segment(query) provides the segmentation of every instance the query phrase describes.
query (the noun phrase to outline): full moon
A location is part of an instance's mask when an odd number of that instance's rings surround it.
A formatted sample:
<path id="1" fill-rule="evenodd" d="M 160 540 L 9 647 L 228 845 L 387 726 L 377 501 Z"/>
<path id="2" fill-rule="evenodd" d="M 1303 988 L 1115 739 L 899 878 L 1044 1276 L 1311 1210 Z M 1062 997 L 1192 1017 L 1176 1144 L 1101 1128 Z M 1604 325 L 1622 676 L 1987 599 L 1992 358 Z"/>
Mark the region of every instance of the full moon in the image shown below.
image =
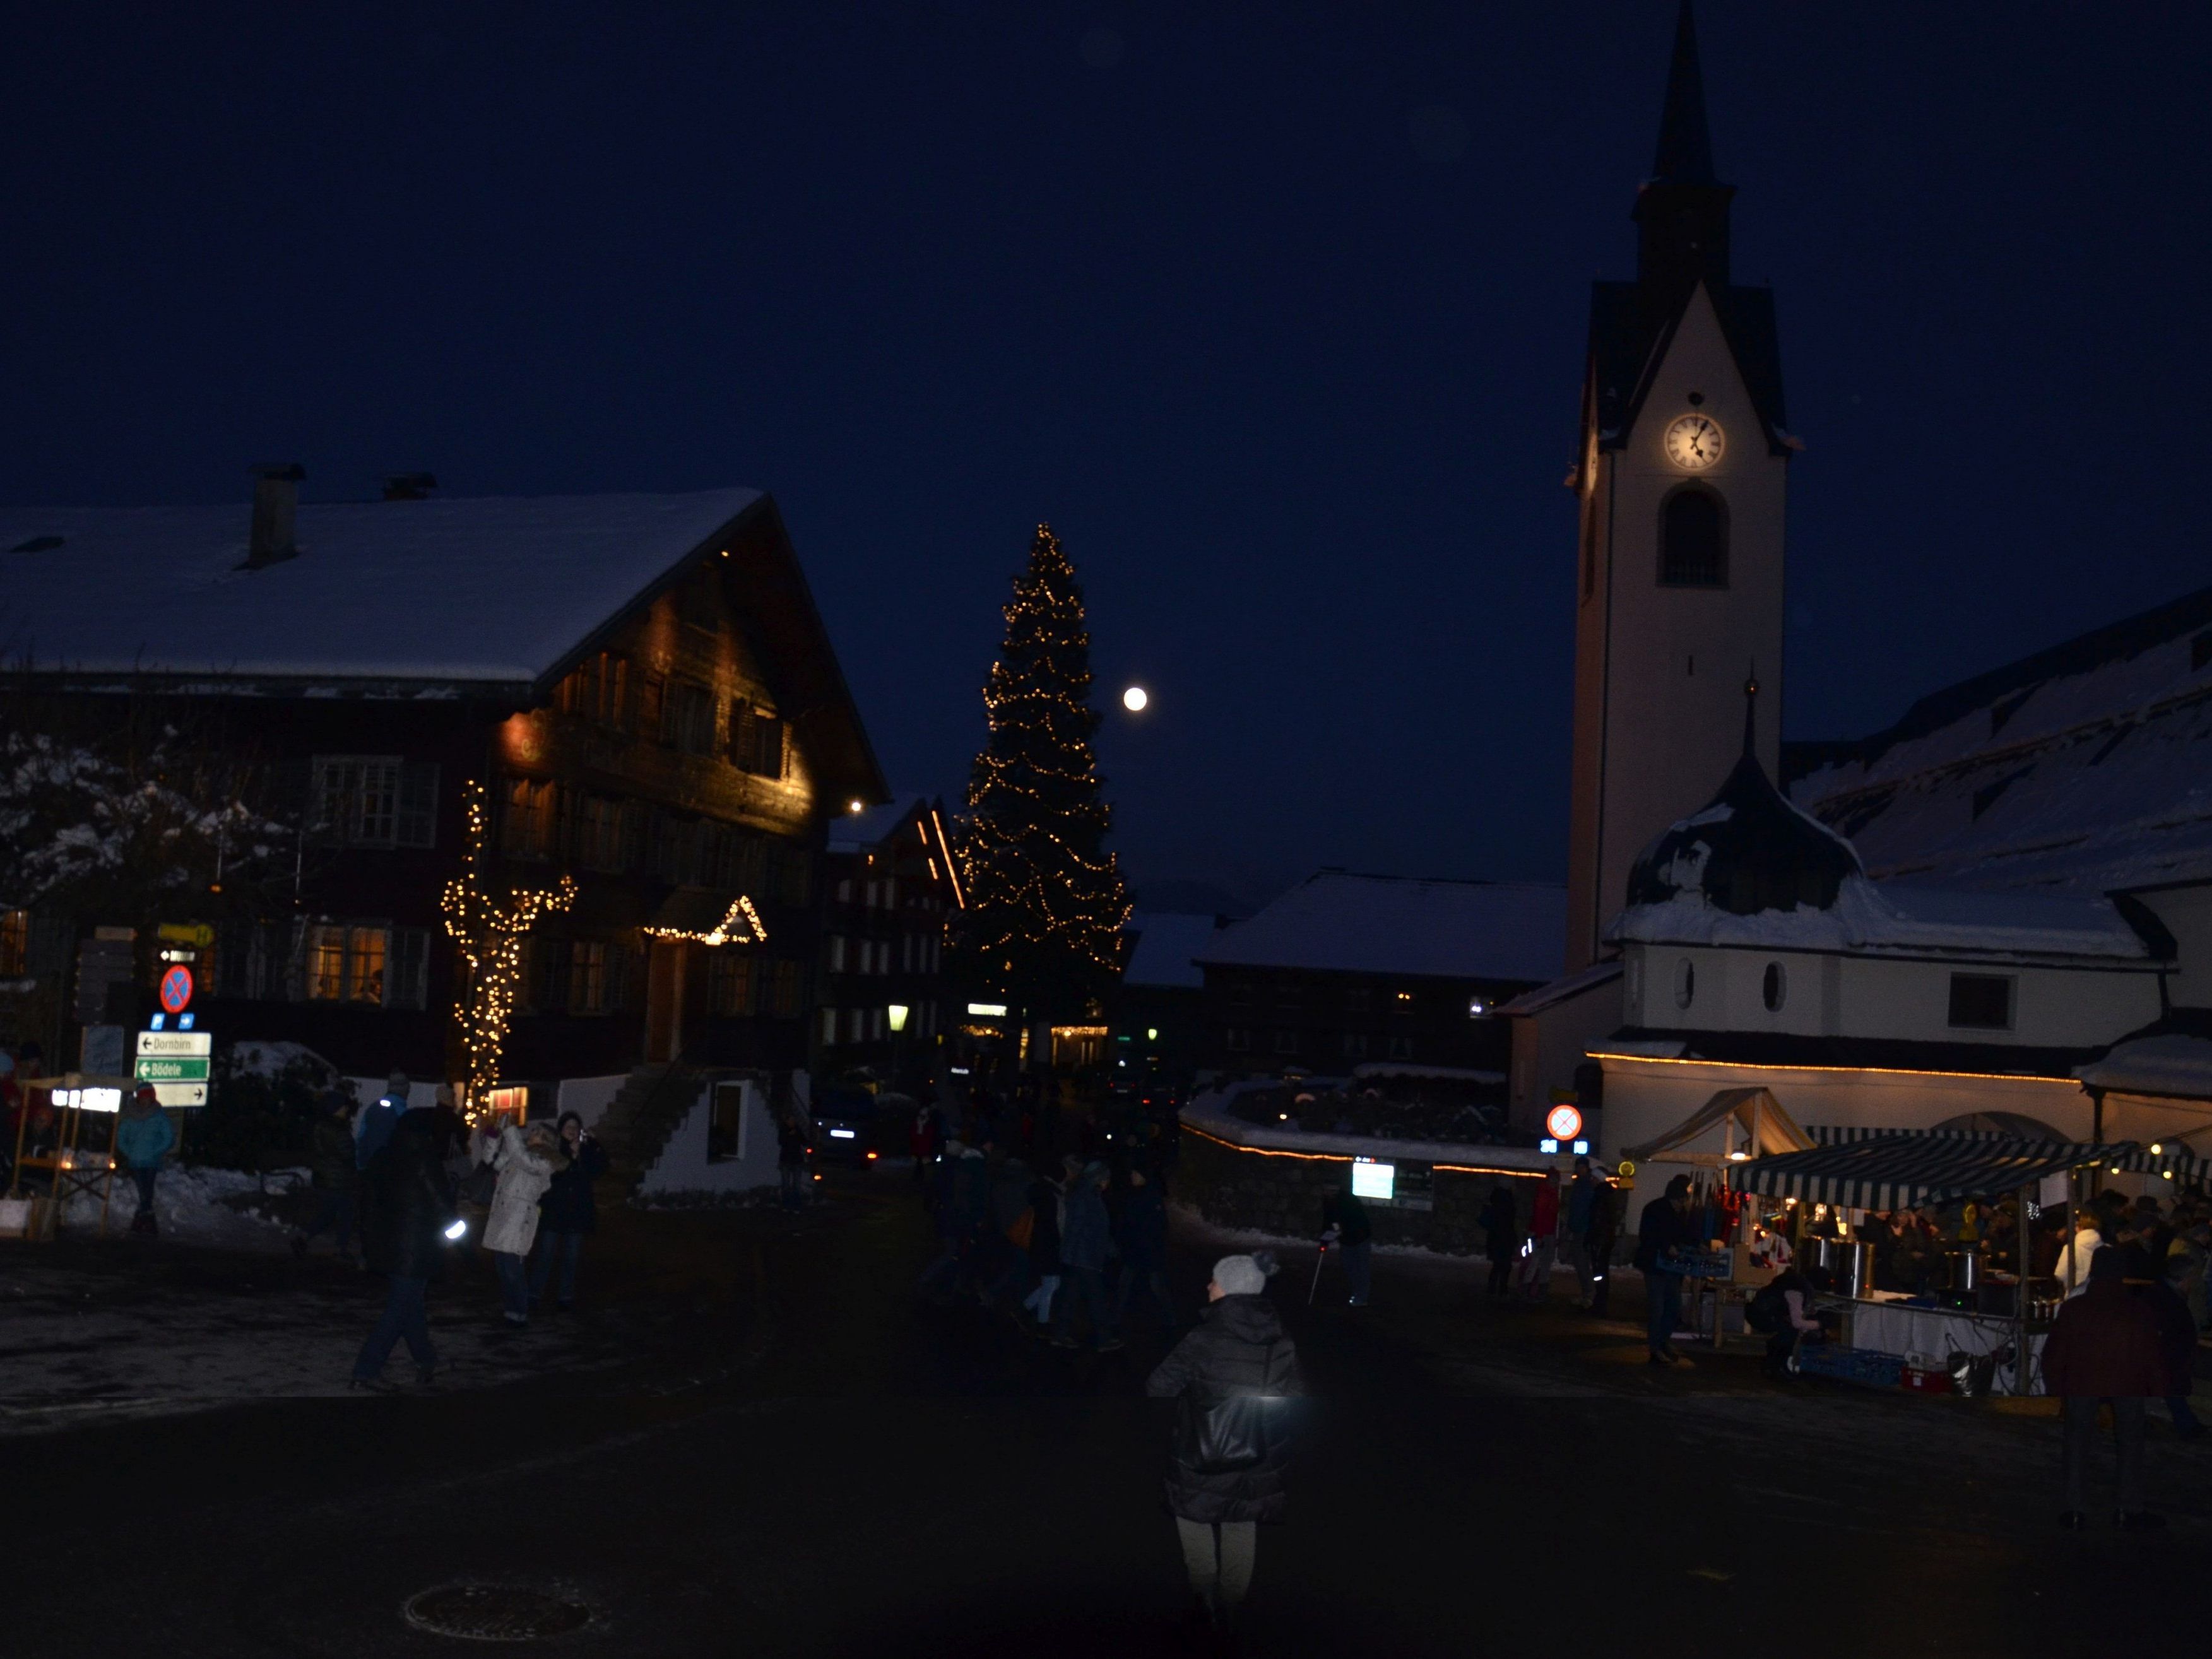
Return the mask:
<path id="1" fill-rule="evenodd" d="M 1131 686 L 1123 693 L 1121 700 L 1126 709 L 1131 712 L 1140 712 L 1147 706 L 1149 700 L 1148 693 L 1140 686 Z"/>

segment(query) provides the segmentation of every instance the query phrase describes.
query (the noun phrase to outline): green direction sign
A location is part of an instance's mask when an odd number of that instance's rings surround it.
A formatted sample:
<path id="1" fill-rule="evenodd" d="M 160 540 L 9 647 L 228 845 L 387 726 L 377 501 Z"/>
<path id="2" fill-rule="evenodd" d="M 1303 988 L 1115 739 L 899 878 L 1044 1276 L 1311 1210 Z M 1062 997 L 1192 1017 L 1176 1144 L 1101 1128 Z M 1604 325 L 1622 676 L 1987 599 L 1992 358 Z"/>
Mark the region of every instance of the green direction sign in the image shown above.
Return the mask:
<path id="1" fill-rule="evenodd" d="M 206 1055 L 174 1057 L 139 1054 L 135 1060 L 135 1076 L 138 1081 L 153 1083 L 205 1082 L 210 1079 L 210 1060 Z"/>

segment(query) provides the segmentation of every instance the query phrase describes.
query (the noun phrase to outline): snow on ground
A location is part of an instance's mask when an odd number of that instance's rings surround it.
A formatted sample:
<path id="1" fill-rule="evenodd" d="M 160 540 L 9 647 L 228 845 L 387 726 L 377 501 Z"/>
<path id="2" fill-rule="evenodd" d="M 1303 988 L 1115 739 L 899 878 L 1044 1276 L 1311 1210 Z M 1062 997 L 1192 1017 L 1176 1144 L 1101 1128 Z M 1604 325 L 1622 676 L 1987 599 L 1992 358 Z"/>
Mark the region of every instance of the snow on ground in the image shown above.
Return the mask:
<path id="1" fill-rule="evenodd" d="M 273 1220 L 224 1203 L 223 1200 L 266 1190 L 274 1194 L 290 1184 L 306 1185 L 307 1172 L 304 1170 L 277 1171 L 263 1179 L 246 1172 L 202 1166 L 171 1165 L 161 1170 L 156 1183 L 155 1213 L 162 1237 L 180 1243 L 251 1251 L 274 1252 L 288 1249 L 288 1230 Z M 73 1195 L 62 1212 L 63 1231 L 73 1237 L 97 1235 L 101 1224 L 101 1197 L 96 1190 Z M 126 1171 L 117 1171 L 107 1203 L 106 1228 L 110 1236 L 127 1231 L 138 1203 L 136 1185 Z"/>

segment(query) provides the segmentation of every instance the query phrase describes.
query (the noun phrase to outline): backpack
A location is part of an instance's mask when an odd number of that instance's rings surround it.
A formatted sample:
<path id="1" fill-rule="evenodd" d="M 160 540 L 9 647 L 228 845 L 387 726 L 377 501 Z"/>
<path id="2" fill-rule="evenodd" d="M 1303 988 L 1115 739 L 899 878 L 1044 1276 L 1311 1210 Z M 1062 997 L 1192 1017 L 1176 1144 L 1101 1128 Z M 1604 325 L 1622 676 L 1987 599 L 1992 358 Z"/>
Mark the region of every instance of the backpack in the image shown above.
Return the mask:
<path id="1" fill-rule="evenodd" d="M 1200 1403 L 1188 1396 L 1176 1461 L 1203 1474 L 1233 1473 L 1255 1468 L 1279 1456 L 1291 1444 L 1293 1402 L 1290 1396 L 1260 1394 L 1242 1394 L 1217 1397 Z M 1269 1344 L 1265 1375 L 1272 1375 L 1277 1344 Z"/>
<path id="2" fill-rule="evenodd" d="M 1779 1331 L 1788 1318 L 1784 1291 L 1778 1280 L 1768 1284 L 1755 1293 L 1746 1307 L 1746 1322 L 1753 1330 L 1771 1335 Z"/>

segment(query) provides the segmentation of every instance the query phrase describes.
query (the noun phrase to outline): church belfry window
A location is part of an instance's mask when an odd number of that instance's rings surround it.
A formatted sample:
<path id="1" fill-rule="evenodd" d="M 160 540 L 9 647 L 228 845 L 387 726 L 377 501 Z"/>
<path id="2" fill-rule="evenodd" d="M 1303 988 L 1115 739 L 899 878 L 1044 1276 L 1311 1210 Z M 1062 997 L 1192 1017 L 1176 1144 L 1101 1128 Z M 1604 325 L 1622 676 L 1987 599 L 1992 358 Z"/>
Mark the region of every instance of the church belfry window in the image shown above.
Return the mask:
<path id="1" fill-rule="evenodd" d="M 1661 586 L 1724 589 L 1728 585 L 1728 528 L 1725 506 L 1717 495 L 1705 488 L 1686 487 L 1669 495 L 1662 505 L 1660 573 Z"/>

